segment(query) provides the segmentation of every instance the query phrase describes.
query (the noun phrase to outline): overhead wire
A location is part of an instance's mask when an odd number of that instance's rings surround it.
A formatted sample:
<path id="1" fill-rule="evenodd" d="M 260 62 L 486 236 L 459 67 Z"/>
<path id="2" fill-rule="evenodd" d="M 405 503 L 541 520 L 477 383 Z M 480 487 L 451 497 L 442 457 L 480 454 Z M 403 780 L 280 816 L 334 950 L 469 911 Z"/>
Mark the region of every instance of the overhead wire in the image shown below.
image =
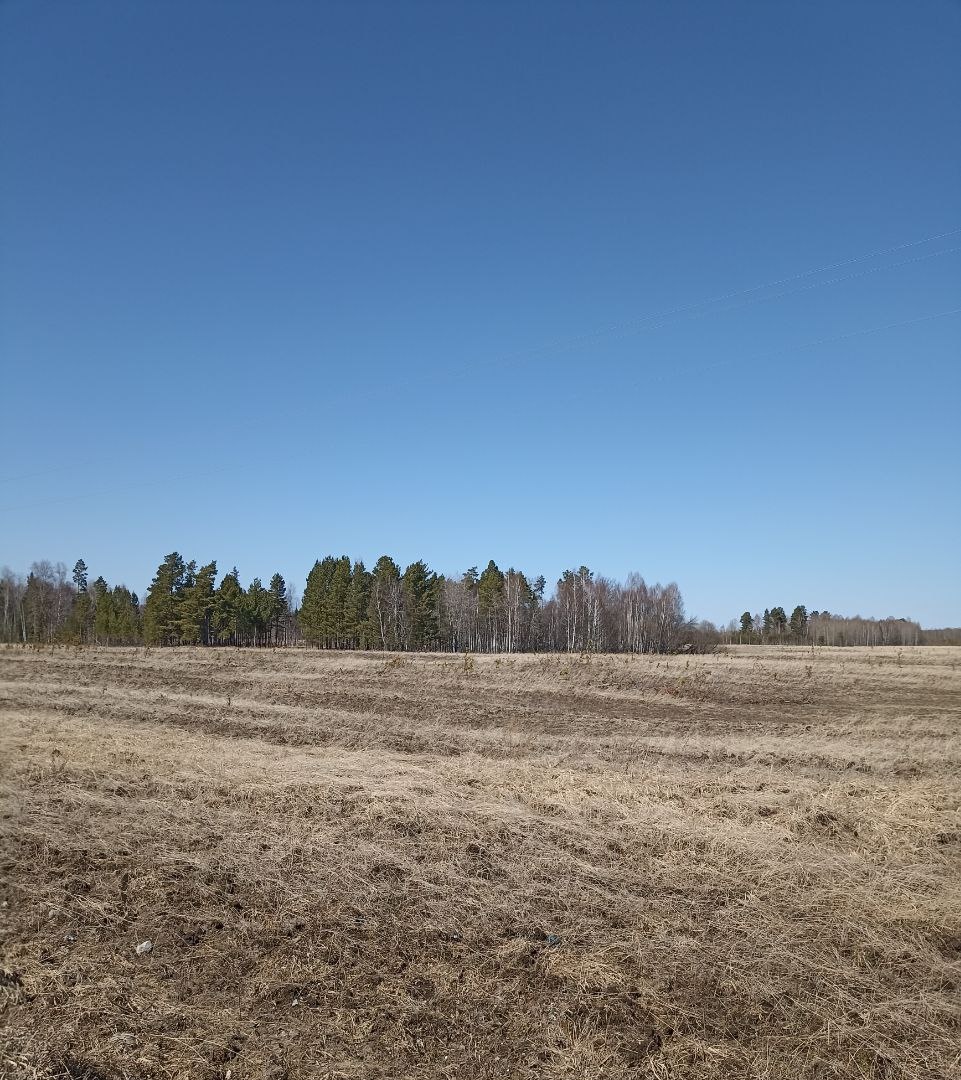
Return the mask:
<path id="1" fill-rule="evenodd" d="M 721 314 L 764 302 L 773 301 L 921 262 L 961 251 L 961 246 L 951 247 L 892 264 L 886 264 L 825 281 L 819 281 L 775 294 L 758 296 L 754 294 L 821 274 L 931 243 L 961 233 L 961 225 L 941 232 L 810 268 L 760 284 L 689 302 L 583 334 L 500 355 L 494 363 L 534 356 L 544 353 L 575 349 L 612 335 L 627 336 L 644 329 L 655 330 L 668 325 L 677 317 L 701 318 L 713 314 Z M 801 348 L 924 321 L 956 313 L 950 311 L 869 329 L 788 348 Z M 63 471 L 76 465 L 59 464 L 48 469 L 0 478 L 0 483 L 10 483 Z M 731 300 L 742 300 L 722 308 L 715 306 Z M 12 508 L 17 509 L 39 505 L 35 502 Z M 721 361 L 704 369 L 733 362 Z M 0 513 L 12 509 L 0 507 Z M 65 498 L 84 498 L 80 495 Z"/>
<path id="2" fill-rule="evenodd" d="M 684 318 L 697 319 L 738 310 L 757 304 L 783 299 L 806 292 L 866 277 L 871 275 L 895 270 L 930 259 L 961 252 L 961 245 L 925 254 L 902 262 L 874 267 L 836 278 L 816 282 L 793 289 L 773 294 L 753 297 L 719 309 L 685 312 Z M 625 329 L 621 333 L 609 332 L 604 336 L 620 340 L 645 330 L 658 330 L 670 325 L 675 320 L 669 319 L 648 325 Z M 590 342 L 578 340 L 565 344 L 559 344 L 553 349 L 555 353 L 575 350 Z"/>
<path id="3" fill-rule="evenodd" d="M 706 371 L 735 364 L 752 364 L 793 352 L 830 344 L 926 322 L 961 314 L 961 306 L 916 317 L 840 334 L 827 336 L 773 350 L 768 350 L 745 358 L 732 358 L 704 364 L 690 365 L 682 365 L 685 373 Z M 658 382 L 670 377 L 674 372 L 662 372 L 645 381 Z"/>
<path id="4" fill-rule="evenodd" d="M 634 327 L 643 328 L 649 323 L 658 322 L 730 300 L 734 300 L 810 277 L 892 254 L 961 233 L 961 225 L 932 235 L 839 260 L 745 288 L 685 303 L 585 333 L 501 354 L 496 363 L 541 353 L 574 348 Z M 907 265 L 916 260 L 908 260 L 892 267 Z M 779 296 L 793 295 L 790 291 Z M 846 277 L 831 283 L 850 279 Z"/>

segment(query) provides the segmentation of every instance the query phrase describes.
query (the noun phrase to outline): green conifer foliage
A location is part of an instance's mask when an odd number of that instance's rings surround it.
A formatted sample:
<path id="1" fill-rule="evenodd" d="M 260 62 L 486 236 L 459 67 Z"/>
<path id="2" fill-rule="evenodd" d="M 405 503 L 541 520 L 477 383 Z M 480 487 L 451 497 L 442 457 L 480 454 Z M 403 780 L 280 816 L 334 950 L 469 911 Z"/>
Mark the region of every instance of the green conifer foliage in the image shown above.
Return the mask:
<path id="1" fill-rule="evenodd" d="M 71 606 L 70 614 L 60 636 L 64 640 L 74 644 L 84 644 L 90 641 L 92 632 L 93 608 L 92 600 L 88 592 L 88 568 L 82 558 L 77 560 L 72 573 L 73 584 L 76 591 Z"/>
<path id="2" fill-rule="evenodd" d="M 187 580 L 181 591 L 177 615 L 181 644 L 209 644 L 212 638 L 212 621 L 215 605 L 214 581 L 216 576 L 216 562 L 211 562 L 198 569 L 191 569 Z M 196 565 L 191 563 L 190 568 Z"/>
<path id="3" fill-rule="evenodd" d="M 323 612 L 322 622 L 324 639 L 328 647 L 343 648 L 346 643 L 348 622 L 349 622 L 347 605 L 350 586 L 351 564 L 347 555 L 334 560 L 333 558 L 322 608 Z"/>
<path id="4" fill-rule="evenodd" d="M 318 559 L 308 575 L 299 614 L 300 627 L 305 640 L 308 644 L 319 645 L 323 643 L 322 638 L 323 620 L 322 609 L 330 570 L 329 563 L 326 558 L 323 563 Z"/>
<path id="5" fill-rule="evenodd" d="M 275 645 L 285 643 L 285 620 L 288 609 L 287 589 L 285 580 L 278 572 L 271 577 L 268 588 L 269 596 L 269 623 L 268 630 L 270 642 Z"/>
<path id="6" fill-rule="evenodd" d="M 240 584 L 237 570 L 235 566 L 222 580 L 215 593 L 212 620 L 213 639 L 222 644 L 241 644 L 245 592 Z"/>
<path id="7" fill-rule="evenodd" d="M 375 632 L 369 617 L 369 611 L 372 576 L 366 569 L 362 561 L 358 561 L 353 564 L 346 602 L 346 631 L 349 647 L 359 649 L 369 649 L 375 641 Z"/>
<path id="8" fill-rule="evenodd" d="M 246 618 L 252 637 L 252 644 L 258 646 L 266 643 L 268 629 L 271 619 L 272 609 L 270 593 L 263 585 L 259 578 L 255 578 L 251 583 L 246 592 L 246 601 L 244 606 Z"/>
<path id="9" fill-rule="evenodd" d="M 88 569 L 86 564 L 81 557 L 75 564 L 72 574 L 72 578 L 76 589 L 78 593 L 82 594 L 87 592 L 88 582 Z"/>
<path id="10" fill-rule="evenodd" d="M 112 643 L 124 645 L 135 644 L 140 641 L 142 632 L 140 622 L 140 613 L 136 595 L 124 586 L 115 586 L 110 595 L 110 604 L 112 611 Z"/>
<path id="11" fill-rule="evenodd" d="M 411 650 L 421 650 L 435 646 L 437 633 L 437 576 L 429 571 L 425 562 L 419 560 L 407 566 L 402 579 L 402 646 Z"/>
<path id="12" fill-rule="evenodd" d="M 91 591 L 93 606 L 93 631 L 95 640 L 98 644 L 111 645 L 114 626 L 113 609 L 111 601 L 110 589 L 105 579 L 100 575 L 92 585 Z"/>
<path id="13" fill-rule="evenodd" d="M 150 645 L 179 644 L 180 636 L 179 609 L 183 591 L 192 575 L 178 552 L 173 552 L 165 557 L 149 587 L 144 607 L 144 641 Z"/>

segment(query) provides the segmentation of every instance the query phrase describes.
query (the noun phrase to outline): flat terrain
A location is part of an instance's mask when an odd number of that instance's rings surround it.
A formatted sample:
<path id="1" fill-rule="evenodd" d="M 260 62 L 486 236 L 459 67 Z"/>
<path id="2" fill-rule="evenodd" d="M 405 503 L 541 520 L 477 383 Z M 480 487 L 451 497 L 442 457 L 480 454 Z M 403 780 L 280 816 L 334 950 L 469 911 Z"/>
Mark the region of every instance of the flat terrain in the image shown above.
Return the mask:
<path id="1" fill-rule="evenodd" d="M 0 759 L 3 769 L 0 876 L 0 1074 L 12 1078 L 273 1078 L 769 1078 L 961 1078 L 961 649 L 735 649 L 709 657 L 463 657 L 236 650 L 26 650 L 0 647 Z"/>

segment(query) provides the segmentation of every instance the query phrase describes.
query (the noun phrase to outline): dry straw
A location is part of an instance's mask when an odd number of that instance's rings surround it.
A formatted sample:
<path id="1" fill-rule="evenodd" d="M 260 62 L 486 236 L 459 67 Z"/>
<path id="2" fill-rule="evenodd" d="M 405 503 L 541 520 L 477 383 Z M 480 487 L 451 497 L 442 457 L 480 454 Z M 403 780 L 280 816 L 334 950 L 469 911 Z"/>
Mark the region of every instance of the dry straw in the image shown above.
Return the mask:
<path id="1" fill-rule="evenodd" d="M 178 649 L 32 652 L 0 648 L 0 760 L 3 764 L 0 1072 L 5 1078 L 129 1078 L 637 1078 L 944 1078 L 961 1076 L 961 762 L 959 649 L 843 650 L 742 649 L 691 658 L 461 657 Z"/>

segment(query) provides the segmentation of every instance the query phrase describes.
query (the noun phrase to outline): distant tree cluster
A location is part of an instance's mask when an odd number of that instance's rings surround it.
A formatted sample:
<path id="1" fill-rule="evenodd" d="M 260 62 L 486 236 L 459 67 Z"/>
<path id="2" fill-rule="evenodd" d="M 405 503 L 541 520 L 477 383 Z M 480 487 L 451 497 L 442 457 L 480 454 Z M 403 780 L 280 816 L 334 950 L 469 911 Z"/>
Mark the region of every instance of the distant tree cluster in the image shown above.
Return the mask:
<path id="1" fill-rule="evenodd" d="M 808 611 L 805 605 L 797 605 L 788 617 L 783 607 L 778 606 L 766 609 L 760 614 L 743 613 L 738 624 L 730 624 L 724 636 L 725 640 L 745 644 L 797 644 L 879 646 L 886 645 L 913 645 L 934 643 L 932 635 L 949 633 L 945 631 L 923 631 L 918 623 L 910 619 L 889 617 L 884 619 L 839 616 L 826 611 Z"/>
<path id="2" fill-rule="evenodd" d="M 937 646 L 961 646 L 961 627 L 954 627 L 926 630 L 922 631 L 923 637 L 923 644 Z"/>
<path id="3" fill-rule="evenodd" d="M 227 573 L 216 587 L 216 561 L 198 567 L 196 561 L 186 562 L 179 553 L 174 552 L 164 558 L 148 590 L 143 609 L 143 641 L 149 645 L 227 645 L 248 646 L 283 645 L 293 641 L 293 614 L 290 609 L 286 583 L 280 573 L 275 573 L 266 588 L 258 577 L 245 589 L 241 586 L 236 568 Z"/>
<path id="4" fill-rule="evenodd" d="M 34 562 L 25 581 L 5 567 L 0 574 L 0 640 L 40 644 L 62 643 L 119 645 L 140 643 L 142 639 L 142 617 L 138 596 L 122 585 L 111 588 L 101 576 L 88 586 L 88 568 L 81 558 L 75 565 L 70 578 L 64 563 Z"/>
<path id="5" fill-rule="evenodd" d="M 299 629 L 308 644 L 324 647 L 487 652 L 549 651 L 590 652 L 671 652 L 686 644 L 703 645 L 714 629 L 688 621 L 677 585 L 649 586 L 635 574 L 624 585 L 596 575 L 585 566 L 564 573 L 550 598 L 545 598 L 546 582 L 542 575 L 532 580 L 513 567 L 503 572 L 492 559 L 481 573 L 473 566 L 459 577 L 438 576 L 420 559 L 402 570 L 392 558 L 383 555 L 369 572 L 361 562 L 330 556 L 316 562 L 308 577 L 299 616 Z"/>

